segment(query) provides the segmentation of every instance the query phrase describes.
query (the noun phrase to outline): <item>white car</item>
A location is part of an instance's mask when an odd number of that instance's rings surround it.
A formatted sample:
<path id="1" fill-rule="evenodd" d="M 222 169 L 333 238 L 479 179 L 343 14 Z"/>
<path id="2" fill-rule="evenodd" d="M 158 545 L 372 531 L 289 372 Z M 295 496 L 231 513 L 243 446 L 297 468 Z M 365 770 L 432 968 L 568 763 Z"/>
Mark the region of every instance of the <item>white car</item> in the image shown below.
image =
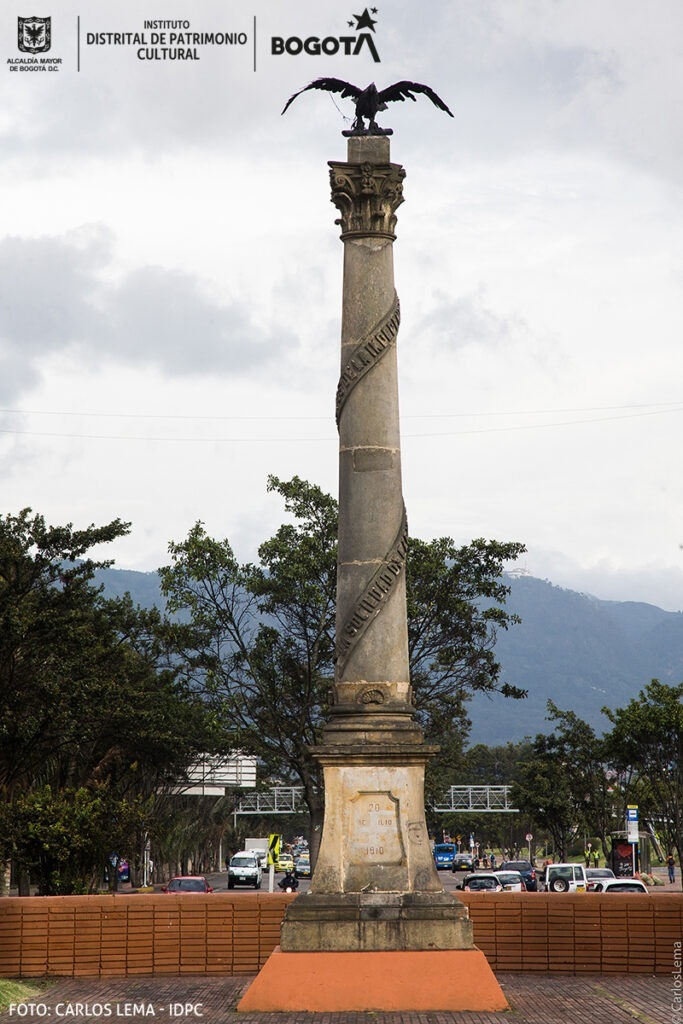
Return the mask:
<path id="1" fill-rule="evenodd" d="M 649 894 L 647 887 L 641 880 L 629 877 L 616 878 L 600 880 L 595 883 L 591 891 L 595 892 L 612 893 L 622 893 Z"/>
<path id="2" fill-rule="evenodd" d="M 523 879 L 521 875 L 518 871 L 495 871 L 494 874 L 498 879 L 502 886 L 503 891 L 526 891 L 526 887 Z"/>
<path id="3" fill-rule="evenodd" d="M 228 872 L 228 888 L 232 889 L 239 884 L 252 886 L 257 889 L 261 887 L 262 875 L 262 869 L 255 851 L 242 851 L 235 854 L 230 861 Z"/>

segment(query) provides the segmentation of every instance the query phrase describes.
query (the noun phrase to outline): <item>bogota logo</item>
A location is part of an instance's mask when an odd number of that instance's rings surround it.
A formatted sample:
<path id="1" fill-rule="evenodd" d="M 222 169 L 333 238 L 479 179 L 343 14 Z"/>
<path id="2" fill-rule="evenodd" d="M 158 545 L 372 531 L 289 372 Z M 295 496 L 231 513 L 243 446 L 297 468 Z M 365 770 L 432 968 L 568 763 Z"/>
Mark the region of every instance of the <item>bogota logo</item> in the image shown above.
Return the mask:
<path id="1" fill-rule="evenodd" d="M 294 56 L 303 53 L 314 56 L 322 54 L 329 56 L 342 52 L 346 55 L 358 55 L 365 46 L 369 50 L 375 62 L 381 62 L 373 36 L 375 32 L 376 19 L 371 16 L 379 12 L 375 6 L 368 11 L 367 6 L 361 14 L 353 14 L 353 20 L 347 22 L 348 26 L 356 31 L 356 35 L 329 36 L 322 38 L 313 35 L 303 39 L 297 36 L 283 37 L 275 36 L 271 37 L 271 54 L 276 55 L 288 54 Z"/>
<path id="2" fill-rule="evenodd" d="M 51 17 L 43 18 L 32 16 L 26 18 L 18 17 L 18 47 L 20 51 L 33 54 L 50 51 L 51 42 Z"/>

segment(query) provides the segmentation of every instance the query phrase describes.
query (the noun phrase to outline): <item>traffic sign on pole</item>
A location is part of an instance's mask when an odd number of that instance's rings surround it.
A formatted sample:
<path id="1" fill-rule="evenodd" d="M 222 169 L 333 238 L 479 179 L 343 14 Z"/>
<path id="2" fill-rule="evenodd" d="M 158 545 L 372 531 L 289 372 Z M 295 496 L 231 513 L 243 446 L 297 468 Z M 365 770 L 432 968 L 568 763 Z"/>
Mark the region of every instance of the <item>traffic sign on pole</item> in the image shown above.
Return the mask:
<path id="1" fill-rule="evenodd" d="M 639 814 L 637 805 L 628 805 L 627 809 L 626 818 L 627 842 L 633 844 L 637 844 L 639 839 L 638 835 L 639 831 Z"/>
<path id="2" fill-rule="evenodd" d="M 637 850 L 639 839 L 639 830 L 638 805 L 628 805 L 626 815 L 627 842 L 631 844 L 632 848 L 632 871 L 634 876 L 636 874 L 637 864 Z"/>
<path id="3" fill-rule="evenodd" d="M 280 834 L 272 834 L 269 836 L 268 859 L 268 864 L 275 864 L 279 857 L 281 845 L 282 837 Z"/>

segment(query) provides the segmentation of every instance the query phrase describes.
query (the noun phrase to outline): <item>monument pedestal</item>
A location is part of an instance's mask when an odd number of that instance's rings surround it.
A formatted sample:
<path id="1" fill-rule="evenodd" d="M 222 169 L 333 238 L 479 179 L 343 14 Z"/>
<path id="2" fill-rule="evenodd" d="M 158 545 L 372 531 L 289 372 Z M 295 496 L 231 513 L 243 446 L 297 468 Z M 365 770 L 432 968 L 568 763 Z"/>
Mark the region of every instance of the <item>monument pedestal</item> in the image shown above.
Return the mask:
<path id="1" fill-rule="evenodd" d="M 364 715 L 333 711 L 330 721 L 323 731 L 323 742 L 311 751 L 324 768 L 325 812 L 324 826 L 311 891 L 321 897 L 343 894 L 369 896 L 378 904 L 383 893 L 394 899 L 397 894 L 445 897 L 434 861 L 425 822 L 424 801 L 424 777 L 426 764 L 436 751 L 422 742 L 422 732 L 404 708 L 403 716 L 375 711 Z M 436 948 L 454 948 L 449 942 Z M 283 935 L 283 948 L 289 948 Z M 376 948 L 402 948 L 382 945 Z"/>
<path id="2" fill-rule="evenodd" d="M 468 911 L 452 892 L 444 892 L 435 867 L 424 820 L 424 767 L 433 750 L 419 741 L 421 730 L 407 723 L 372 715 L 361 730 L 359 718 L 334 716 L 325 730 L 325 742 L 313 751 L 324 766 L 326 801 L 324 834 L 310 890 L 289 904 L 281 930 L 281 942 L 238 1004 L 238 1011 L 296 1011 L 303 1012 L 464 1010 L 495 1013 L 510 1007 L 483 953 L 475 947 Z M 407 734 L 403 743 L 396 740 L 401 731 Z M 348 742 L 355 729 L 355 742 Z M 393 731 L 393 742 L 385 737 Z"/>
<path id="3" fill-rule="evenodd" d="M 483 953 L 479 949 L 422 951 L 284 953 L 278 946 L 238 1004 L 237 1010 L 247 1012 L 435 1011 L 465 1011 L 494 1012 L 508 1010 L 509 1005 Z"/>
<path id="4" fill-rule="evenodd" d="M 471 924 L 466 907 L 451 894 L 438 892 L 373 892 L 324 894 L 313 892 L 302 894 L 288 907 L 281 931 L 281 947 L 288 952 L 317 952 L 437 951 L 473 948 Z"/>
<path id="5" fill-rule="evenodd" d="M 326 803 L 323 838 L 310 890 L 289 904 L 281 930 L 281 942 L 238 1004 L 238 1011 L 296 1011 L 303 1012 L 463 1010 L 493 1013 L 510 1007 L 483 953 L 475 947 L 468 911 L 452 892 L 444 892 L 435 867 L 424 820 L 424 765 L 434 750 L 420 743 L 414 722 L 407 730 L 413 742 L 379 741 L 378 730 L 386 736 L 397 724 L 385 720 L 386 731 L 381 729 L 381 716 L 376 715 L 366 722 L 367 732 L 357 731 L 354 742 L 331 742 L 340 739 L 336 717 L 325 729 L 325 741 L 314 752 L 324 766 Z M 352 729 L 342 729 L 349 741 Z M 349 727 L 351 717 L 341 719 Z"/>

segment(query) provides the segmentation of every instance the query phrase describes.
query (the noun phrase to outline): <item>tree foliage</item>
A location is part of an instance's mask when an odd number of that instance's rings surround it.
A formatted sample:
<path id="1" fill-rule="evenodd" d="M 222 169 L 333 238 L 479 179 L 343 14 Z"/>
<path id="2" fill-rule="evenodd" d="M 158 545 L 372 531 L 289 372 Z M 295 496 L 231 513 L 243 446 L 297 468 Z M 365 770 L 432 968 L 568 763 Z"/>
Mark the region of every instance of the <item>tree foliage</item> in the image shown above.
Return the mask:
<path id="1" fill-rule="evenodd" d="M 183 542 L 170 544 L 171 564 L 159 571 L 170 611 L 190 615 L 183 641 L 188 675 L 204 690 L 236 746 L 261 758 L 271 773 L 303 787 L 314 828 L 321 822 L 323 796 L 319 769 L 308 748 L 319 741 L 334 676 L 334 627 L 336 584 L 337 502 L 318 487 L 296 477 L 286 482 L 270 476 L 267 488 L 283 497 L 288 520 L 258 549 L 259 563 L 240 565 L 228 541 L 211 539 L 198 522 Z M 500 669 L 493 652 L 496 631 L 516 621 L 503 607 L 508 591 L 500 579 L 504 562 L 521 554 L 522 545 L 480 541 L 458 549 L 447 537 L 428 543 L 411 540 L 407 573 L 410 662 L 417 712 L 429 737 L 446 744 L 449 764 L 459 756 L 467 726 L 465 703 L 475 690 L 498 691 L 510 696 L 523 696 L 523 692 L 499 682 Z"/>
<path id="2" fill-rule="evenodd" d="M 129 597 L 107 601 L 93 581 L 95 569 L 112 563 L 87 557 L 92 548 L 124 535 L 129 527 L 120 521 L 82 530 L 47 526 L 42 516 L 26 511 L 0 518 L 0 791 L 11 810 L 3 817 L 0 844 L 19 864 L 40 874 L 41 886 L 85 885 L 85 875 L 74 881 L 74 865 L 106 848 L 113 849 L 121 841 L 114 824 L 127 816 L 130 802 L 151 795 L 160 784 L 182 774 L 190 761 L 211 742 L 211 723 L 203 702 L 179 676 L 159 612 L 134 608 Z M 92 817 L 102 831 L 100 848 L 88 841 L 76 858 L 50 839 L 50 868 L 39 857 L 30 862 L 30 851 L 39 851 L 39 845 L 29 843 L 24 826 L 31 814 L 54 814 L 55 824 L 68 821 L 68 805 L 76 816 L 79 807 L 91 806 Z M 54 851 L 58 849 L 63 860 L 63 882 L 56 881 Z"/>
<path id="3" fill-rule="evenodd" d="M 553 737 L 540 734 L 533 741 L 531 756 L 522 766 L 519 779 L 513 786 L 511 795 L 513 803 L 536 822 L 551 839 L 560 860 L 566 860 L 568 847 L 579 831 L 582 809 L 578 799 L 571 773 L 564 764 Z"/>
<path id="4" fill-rule="evenodd" d="M 638 804 L 641 819 L 652 823 L 662 842 L 681 857 L 683 850 L 683 683 L 672 687 L 654 679 L 636 698 L 620 709 L 602 709 L 613 727 L 601 737 L 573 711 L 562 711 L 549 701 L 549 719 L 555 723 L 553 733 L 538 735 L 533 743 L 530 757 L 523 763 L 521 775 L 513 790 L 513 799 L 553 840 L 557 852 L 564 858 L 570 841 L 581 832 L 600 839 L 604 851 L 609 856 L 615 835 L 623 834 L 627 805 Z"/>
<path id="5" fill-rule="evenodd" d="M 103 870 L 111 851 L 130 849 L 145 821 L 148 813 L 141 798 L 128 799 L 117 796 L 109 783 L 74 789 L 70 787 L 54 790 L 49 784 L 19 794 L 0 811 L 0 837 L 5 858 L 12 857 L 18 871 L 26 871 L 37 885 L 39 895 L 55 895 L 87 893 L 101 883 Z"/>
<path id="6" fill-rule="evenodd" d="M 610 850 L 616 821 L 623 821 L 626 801 L 624 791 L 614 784 L 615 774 L 605 737 L 598 736 L 593 728 L 572 711 L 562 711 L 550 700 L 548 706 L 548 719 L 555 724 L 553 733 L 537 735 L 528 758 L 522 765 L 521 777 L 513 790 L 513 799 L 552 840 L 557 854 L 564 860 L 567 856 L 570 843 L 581 833 L 599 838 L 606 855 Z"/>
<path id="7" fill-rule="evenodd" d="M 612 724 L 612 729 L 606 740 L 615 769 L 630 784 L 625 787 L 626 802 L 639 804 L 641 814 L 649 817 L 668 850 L 676 850 L 679 864 L 683 855 L 683 683 L 672 686 L 653 679 L 626 707 L 614 710 L 605 708 L 604 712 Z"/>

